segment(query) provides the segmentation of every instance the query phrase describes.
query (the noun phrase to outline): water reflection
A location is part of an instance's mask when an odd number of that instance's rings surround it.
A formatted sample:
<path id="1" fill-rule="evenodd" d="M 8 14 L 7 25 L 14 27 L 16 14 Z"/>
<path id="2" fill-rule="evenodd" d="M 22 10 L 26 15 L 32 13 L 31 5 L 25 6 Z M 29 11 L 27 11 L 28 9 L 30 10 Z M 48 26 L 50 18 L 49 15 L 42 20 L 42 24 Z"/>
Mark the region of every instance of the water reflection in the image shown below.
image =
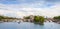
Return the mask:
<path id="1" fill-rule="evenodd" d="M 45 22 L 44 25 L 41 25 L 28 22 L 20 22 L 20 24 L 19 24 L 16 22 L 3 22 L 5 23 L 0 23 L 0 29 L 60 29 L 60 24 L 58 24 L 51 22 Z"/>

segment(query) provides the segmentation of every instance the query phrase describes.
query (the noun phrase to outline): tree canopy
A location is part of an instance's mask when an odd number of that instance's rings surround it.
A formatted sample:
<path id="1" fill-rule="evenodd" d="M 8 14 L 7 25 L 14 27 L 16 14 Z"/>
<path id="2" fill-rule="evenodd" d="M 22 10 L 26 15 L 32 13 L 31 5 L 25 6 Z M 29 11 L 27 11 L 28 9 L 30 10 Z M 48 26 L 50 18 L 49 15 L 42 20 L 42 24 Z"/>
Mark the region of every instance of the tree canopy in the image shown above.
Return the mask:
<path id="1" fill-rule="evenodd" d="M 26 16 L 26 17 L 23 18 L 25 19 L 30 19 L 30 16 Z"/>
<path id="2" fill-rule="evenodd" d="M 44 17 L 42 16 L 34 16 L 34 20 L 35 22 L 39 22 L 43 24 L 44 22 Z"/>
<path id="3" fill-rule="evenodd" d="M 59 19 L 60 21 L 60 16 L 56 16 L 52 18 L 56 19 Z"/>
<path id="4" fill-rule="evenodd" d="M 16 19 L 16 18 L 5 16 L 0 16 L 0 20 L 5 19 Z"/>

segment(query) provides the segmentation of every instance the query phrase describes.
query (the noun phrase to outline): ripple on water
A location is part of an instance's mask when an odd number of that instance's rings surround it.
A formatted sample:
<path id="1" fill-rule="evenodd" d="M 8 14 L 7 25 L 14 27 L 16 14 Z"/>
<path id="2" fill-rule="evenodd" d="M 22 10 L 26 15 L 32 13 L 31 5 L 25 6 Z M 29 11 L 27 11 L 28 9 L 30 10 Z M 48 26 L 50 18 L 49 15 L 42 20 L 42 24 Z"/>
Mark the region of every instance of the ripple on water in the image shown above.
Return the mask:
<path id="1" fill-rule="evenodd" d="M 51 22 L 45 22 L 44 25 L 40 25 L 32 23 L 27 22 L 23 22 L 19 24 L 16 22 L 6 22 L 4 23 L 0 23 L 0 29 L 60 29 L 60 24 L 55 23 Z"/>

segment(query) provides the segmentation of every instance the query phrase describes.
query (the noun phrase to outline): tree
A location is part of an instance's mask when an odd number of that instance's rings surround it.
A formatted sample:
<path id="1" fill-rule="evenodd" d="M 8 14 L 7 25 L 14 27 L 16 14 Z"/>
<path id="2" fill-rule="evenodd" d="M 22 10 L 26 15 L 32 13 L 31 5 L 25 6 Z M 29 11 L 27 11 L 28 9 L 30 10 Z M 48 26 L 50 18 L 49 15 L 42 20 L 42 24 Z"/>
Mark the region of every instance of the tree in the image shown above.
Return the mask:
<path id="1" fill-rule="evenodd" d="M 60 16 L 56 16 L 52 18 L 56 19 L 59 19 L 60 21 Z"/>
<path id="2" fill-rule="evenodd" d="M 40 23 L 44 23 L 44 17 L 40 16 L 39 17 L 40 20 L 39 21 Z"/>
<path id="3" fill-rule="evenodd" d="M 44 17 L 40 16 L 34 16 L 34 22 L 39 22 L 37 23 L 43 24 L 44 22 Z"/>
<path id="4" fill-rule="evenodd" d="M 2 19 L 3 18 L 5 17 L 1 16 L 0 16 L 0 22 Z"/>
<path id="5" fill-rule="evenodd" d="M 26 16 L 28 17 L 24 17 L 24 19 L 30 19 L 30 16 Z"/>
<path id="6" fill-rule="evenodd" d="M 39 17 L 38 16 L 34 16 L 34 22 L 39 22 Z"/>
<path id="7" fill-rule="evenodd" d="M 14 19 L 16 18 L 5 16 L 0 16 L 0 21 L 3 19 Z"/>

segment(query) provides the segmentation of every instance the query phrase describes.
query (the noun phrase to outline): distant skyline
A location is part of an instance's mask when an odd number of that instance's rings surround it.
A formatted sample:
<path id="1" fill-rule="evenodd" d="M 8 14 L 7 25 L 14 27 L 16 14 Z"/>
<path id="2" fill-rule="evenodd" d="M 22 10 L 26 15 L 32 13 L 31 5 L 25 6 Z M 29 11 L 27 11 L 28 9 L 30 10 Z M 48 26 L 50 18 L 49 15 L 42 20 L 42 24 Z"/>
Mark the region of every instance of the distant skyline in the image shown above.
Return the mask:
<path id="1" fill-rule="evenodd" d="M 0 0 L 0 15 L 4 15 L 13 17 L 17 17 L 18 18 L 19 17 L 31 15 L 40 15 L 44 16 L 51 17 L 55 16 L 60 15 L 60 0 Z"/>

